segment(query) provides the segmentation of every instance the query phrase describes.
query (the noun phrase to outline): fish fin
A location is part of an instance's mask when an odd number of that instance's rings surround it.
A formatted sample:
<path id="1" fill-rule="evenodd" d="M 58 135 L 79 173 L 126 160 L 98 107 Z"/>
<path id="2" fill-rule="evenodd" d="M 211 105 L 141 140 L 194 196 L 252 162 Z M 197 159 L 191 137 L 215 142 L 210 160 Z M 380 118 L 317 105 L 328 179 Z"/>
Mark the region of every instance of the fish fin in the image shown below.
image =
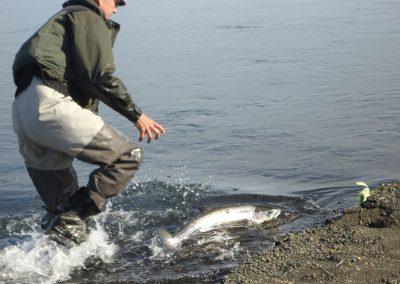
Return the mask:
<path id="1" fill-rule="evenodd" d="M 173 238 L 169 232 L 166 229 L 162 228 L 158 228 L 157 231 L 157 235 L 158 237 L 165 246 L 170 249 L 176 249 L 177 247 L 177 246 L 174 241 L 173 243 Z"/>

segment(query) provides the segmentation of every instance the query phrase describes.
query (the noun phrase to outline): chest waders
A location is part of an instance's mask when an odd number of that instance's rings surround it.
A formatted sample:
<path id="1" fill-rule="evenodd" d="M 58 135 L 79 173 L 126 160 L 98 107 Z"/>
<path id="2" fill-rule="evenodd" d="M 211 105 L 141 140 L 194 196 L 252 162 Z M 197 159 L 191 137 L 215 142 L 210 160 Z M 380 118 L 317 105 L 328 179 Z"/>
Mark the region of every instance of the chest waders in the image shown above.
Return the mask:
<path id="1" fill-rule="evenodd" d="M 68 96 L 62 94 L 47 86 L 39 79 L 34 77 L 31 83 L 16 99 L 13 104 L 13 126 L 18 138 L 20 152 L 24 159 L 29 174 L 36 189 L 44 203 L 47 210 L 62 221 L 68 221 L 72 211 L 81 220 L 85 220 L 88 216 L 100 213 L 105 207 L 106 200 L 122 192 L 139 167 L 143 154 L 142 149 L 136 144 L 104 122 L 102 118 L 90 111 L 81 107 Z M 90 173 L 87 185 L 79 190 L 77 176 L 72 164 L 74 158 L 99 167 Z M 49 229 L 55 225 L 49 223 Z M 79 219 L 75 219 L 75 223 L 79 223 Z"/>

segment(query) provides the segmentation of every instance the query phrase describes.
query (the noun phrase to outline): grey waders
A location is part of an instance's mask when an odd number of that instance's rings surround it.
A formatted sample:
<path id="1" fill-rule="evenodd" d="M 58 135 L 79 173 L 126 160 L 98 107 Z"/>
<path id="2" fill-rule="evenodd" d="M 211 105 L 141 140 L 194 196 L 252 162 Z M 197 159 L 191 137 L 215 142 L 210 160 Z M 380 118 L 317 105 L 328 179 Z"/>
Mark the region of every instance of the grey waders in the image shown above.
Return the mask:
<path id="1" fill-rule="evenodd" d="M 138 145 L 105 123 L 99 116 L 88 110 L 81 107 L 68 96 L 62 94 L 47 86 L 35 76 L 31 83 L 15 100 L 13 104 L 13 127 L 18 137 L 20 153 L 23 157 L 31 179 L 48 212 L 42 221 L 42 228 L 51 235 L 61 236 L 76 243 L 83 241 L 86 235 L 85 221 L 87 217 L 100 213 L 105 207 L 106 200 L 122 192 L 138 169 L 142 159 L 143 151 Z M 79 189 L 77 177 L 72 164 L 74 158 L 98 166 L 90 175 L 87 186 Z"/>

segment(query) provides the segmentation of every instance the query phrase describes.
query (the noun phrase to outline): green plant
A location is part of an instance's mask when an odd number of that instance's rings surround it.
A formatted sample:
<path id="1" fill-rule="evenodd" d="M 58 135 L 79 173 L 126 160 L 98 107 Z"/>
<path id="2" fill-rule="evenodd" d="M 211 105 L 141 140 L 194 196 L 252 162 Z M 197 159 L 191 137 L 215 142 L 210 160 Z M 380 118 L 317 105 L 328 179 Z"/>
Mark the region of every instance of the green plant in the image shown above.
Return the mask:
<path id="1" fill-rule="evenodd" d="M 366 183 L 361 181 L 357 181 L 359 182 L 355 182 L 357 183 L 355 184 L 364 188 L 358 193 L 359 201 L 359 205 L 361 206 L 367 199 L 370 195 L 371 193 L 370 189 Z"/>

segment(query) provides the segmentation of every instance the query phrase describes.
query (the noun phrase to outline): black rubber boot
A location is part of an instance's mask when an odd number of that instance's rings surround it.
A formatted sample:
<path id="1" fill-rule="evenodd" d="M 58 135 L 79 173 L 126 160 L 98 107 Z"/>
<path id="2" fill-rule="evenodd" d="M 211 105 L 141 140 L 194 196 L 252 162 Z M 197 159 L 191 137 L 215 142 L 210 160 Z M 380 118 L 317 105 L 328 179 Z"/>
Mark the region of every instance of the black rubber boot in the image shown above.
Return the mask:
<path id="1" fill-rule="evenodd" d="M 55 213 L 49 212 L 44 216 L 41 223 L 41 227 L 50 238 L 56 242 L 63 245 L 68 246 L 73 246 L 81 243 L 87 240 L 88 233 L 87 228 L 85 223 L 79 216 L 76 212 L 71 210 L 66 212 L 59 213 Z"/>

